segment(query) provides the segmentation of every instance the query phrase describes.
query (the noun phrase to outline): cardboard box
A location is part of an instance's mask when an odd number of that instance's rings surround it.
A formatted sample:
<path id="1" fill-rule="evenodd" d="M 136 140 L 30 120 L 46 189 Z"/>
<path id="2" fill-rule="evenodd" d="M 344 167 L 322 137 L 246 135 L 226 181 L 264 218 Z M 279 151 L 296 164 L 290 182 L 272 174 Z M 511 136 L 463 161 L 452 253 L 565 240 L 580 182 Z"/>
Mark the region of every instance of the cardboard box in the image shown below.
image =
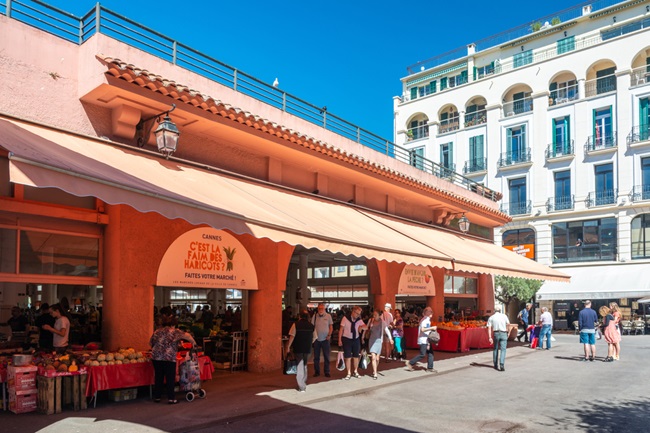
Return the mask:
<path id="1" fill-rule="evenodd" d="M 114 402 L 121 401 L 126 401 L 135 399 L 137 396 L 137 388 L 127 388 L 129 389 L 109 390 L 109 400 Z"/>
<path id="2" fill-rule="evenodd" d="M 35 388 L 34 390 L 22 391 L 9 391 L 9 410 L 14 413 L 18 414 L 22 413 L 33 412 L 37 410 L 37 391 Z"/>
<path id="3" fill-rule="evenodd" d="M 10 391 L 17 391 L 36 390 L 36 373 L 38 369 L 36 366 L 28 366 L 18 367 L 10 365 L 7 369 L 7 384 Z"/>

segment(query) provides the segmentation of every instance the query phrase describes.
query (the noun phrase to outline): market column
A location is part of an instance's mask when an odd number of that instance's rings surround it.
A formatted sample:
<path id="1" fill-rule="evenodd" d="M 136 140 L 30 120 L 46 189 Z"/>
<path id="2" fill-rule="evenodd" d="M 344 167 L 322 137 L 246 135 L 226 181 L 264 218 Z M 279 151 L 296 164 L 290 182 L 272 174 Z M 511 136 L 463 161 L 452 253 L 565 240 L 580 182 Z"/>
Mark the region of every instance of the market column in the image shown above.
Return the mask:
<path id="1" fill-rule="evenodd" d="M 494 280 L 493 275 L 487 274 L 478 274 L 478 310 L 481 315 L 491 315 L 494 310 Z"/>
<path id="2" fill-rule="evenodd" d="M 431 307 L 433 311 L 433 321 L 444 321 L 444 313 L 445 297 L 444 291 L 445 269 L 430 267 L 434 283 L 436 296 L 426 296 L 426 303 L 427 307 Z"/>
<path id="3" fill-rule="evenodd" d="M 402 263 L 388 262 L 381 260 L 371 259 L 367 261 L 367 266 L 370 286 L 369 295 L 369 304 L 382 310 L 386 303 L 390 303 L 395 309 L 397 290 L 402 270 L 406 264 Z"/>
<path id="4" fill-rule="evenodd" d="M 249 295 L 248 357 L 248 371 L 255 372 L 266 372 L 278 370 L 281 366 L 282 352 L 282 295 L 285 290 L 288 268 L 295 247 L 282 243 L 276 243 L 268 239 L 257 239 L 250 236 L 237 236 L 238 240 L 242 243 L 251 256 L 257 273 L 258 285 L 258 290 L 250 290 Z"/>

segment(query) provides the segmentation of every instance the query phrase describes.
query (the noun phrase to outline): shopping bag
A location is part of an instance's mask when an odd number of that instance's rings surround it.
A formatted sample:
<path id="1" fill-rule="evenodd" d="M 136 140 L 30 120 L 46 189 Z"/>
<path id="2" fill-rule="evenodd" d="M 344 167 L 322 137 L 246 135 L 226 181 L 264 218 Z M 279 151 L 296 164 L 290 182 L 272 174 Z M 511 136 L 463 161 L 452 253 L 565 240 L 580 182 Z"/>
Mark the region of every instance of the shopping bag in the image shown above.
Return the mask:
<path id="1" fill-rule="evenodd" d="M 344 357 L 344 353 L 341 351 L 339 351 L 338 354 L 336 366 L 337 370 L 342 371 L 344 371 L 346 368 Z"/>
<path id="2" fill-rule="evenodd" d="M 297 374 L 298 362 L 295 358 L 295 357 L 291 352 L 290 355 L 289 353 L 284 361 L 284 367 L 283 371 L 285 375 L 293 375 Z"/>
<path id="3" fill-rule="evenodd" d="M 362 349 L 360 356 L 359 364 L 359 368 L 363 369 L 367 369 L 369 367 L 370 363 L 370 358 L 366 351 Z"/>

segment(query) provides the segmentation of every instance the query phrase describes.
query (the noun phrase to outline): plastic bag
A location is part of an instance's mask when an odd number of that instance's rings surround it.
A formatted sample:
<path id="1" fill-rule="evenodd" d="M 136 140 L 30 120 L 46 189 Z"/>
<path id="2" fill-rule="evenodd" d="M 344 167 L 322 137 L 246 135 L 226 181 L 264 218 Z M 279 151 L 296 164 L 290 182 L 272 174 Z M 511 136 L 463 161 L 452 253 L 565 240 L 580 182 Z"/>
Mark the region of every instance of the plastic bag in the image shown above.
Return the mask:
<path id="1" fill-rule="evenodd" d="M 290 352 L 284 361 L 284 367 L 283 371 L 285 375 L 293 375 L 297 374 L 298 362 L 294 355 Z"/>
<path id="2" fill-rule="evenodd" d="M 370 358 L 366 351 L 362 349 L 360 356 L 359 364 L 359 368 L 363 369 L 367 369 L 369 367 L 370 363 Z"/>
<path id="3" fill-rule="evenodd" d="M 336 369 L 340 371 L 344 371 L 346 368 L 344 357 L 344 355 L 342 351 L 339 351 L 338 354 L 336 366 Z"/>

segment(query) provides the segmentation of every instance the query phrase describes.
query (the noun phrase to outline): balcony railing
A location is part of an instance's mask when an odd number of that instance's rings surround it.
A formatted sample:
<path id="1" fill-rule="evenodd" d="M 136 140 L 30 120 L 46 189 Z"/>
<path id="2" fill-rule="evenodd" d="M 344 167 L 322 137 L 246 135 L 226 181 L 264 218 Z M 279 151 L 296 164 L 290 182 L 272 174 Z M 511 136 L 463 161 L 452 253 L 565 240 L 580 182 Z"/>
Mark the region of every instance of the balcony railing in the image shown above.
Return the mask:
<path id="1" fill-rule="evenodd" d="M 585 203 L 587 208 L 593 207 L 610 205 L 616 203 L 617 195 L 617 189 L 609 189 L 611 190 L 606 190 L 591 192 L 588 195 Z"/>
<path id="2" fill-rule="evenodd" d="M 550 212 L 565 210 L 574 210 L 574 195 L 569 195 L 571 196 L 566 196 L 550 197 L 546 203 L 547 211 Z"/>
<path id="3" fill-rule="evenodd" d="M 631 86 L 635 87 L 636 86 L 644 85 L 650 83 L 650 66 L 641 66 L 643 67 L 636 68 L 632 70 L 631 79 Z"/>
<path id="4" fill-rule="evenodd" d="M 546 149 L 546 160 L 550 159 L 557 158 L 565 156 L 570 156 L 574 155 L 574 139 L 564 143 L 557 143 L 549 144 Z"/>
<path id="5" fill-rule="evenodd" d="M 440 121 L 439 130 L 439 134 L 441 134 L 457 130 L 459 129 L 459 117 L 455 117 L 453 118 Z"/>
<path id="6" fill-rule="evenodd" d="M 611 148 L 616 148 L 617 144 L 616 132 L 615 131 L 610 134 L 601 135 L 593 136 L 589 136 L 587 141 L 584 147 L 585 153 Z"/>
<path id="7" fill-rule="evenodd" d="M 606 76 L 595 79 L 589 80 L 585 82 L 585 97 L 589 97 L 597 95 L 615 91 L 617 89 L 616 82 L 616 76 L 614 74 Z"/>
<path id="8" fill-rule="evenodd" d="M 549 99 L 549 106 L 561 105 L 562 104 L 579 99 L 578 84 L 566 87 L 551 91 Z"/>
<path id="9" fill-rule="evenodd" d="M 429 126 L 427 125 L 421 125 L 423 126 L 418 126 L 407 130 L 407 139 L 408 141 L 417 140 L 429 137 Z"/>
<path id="10" fill-rule="evenodd" d="M 526 163 L 531 161 L 531 148 L 528 148 L 502 153 L 498 161 L 497 165 L 499 168 L 519 164 Z"/>
<path id="11" fill-rule="evenodd" d="M 641 201 L 650 200 L 650 184 L 646 185 L 638 185 L 634 186 L 632 191 L 630 194 L 630 201 L 635 202 Z"/>
<path id="12" fill-rule="evenodd" d="M 486 123 L 487 119 L 487 110 L 481 110 L 474 112 L 465 114 L 465 119 L 464 126 L 467 127 Z"/>
<path id="13" fill-rule="evenodd" d="M 530 97 L 526 97 L 526 98 L 510 101 L 503 104 L 503 116 L 506 117 L 525 113 L 533 110 L 533 99 Z"/>
<path id="14" fill-rule="evenodd" d="M 476 158 L 478 159 L 469 160 L 465 162 L 463 169 L 463 174 L 467 174 L 485 171 L 487 170 L 487 158 Z"/>
<path id="15" fill-rule="evenodd" d="M 113 12 L 98 3 L 81 18 L 38 0 L 0 0 L 0 13 L 11 19 L 24 23 L 72 43 L 80 45 L 87 41 L 95 34 L 103 34 L 110 38 L 143 51 L 257 100 L 349 139 L 381 153 L 408 163 L 410 151 L 347 121 L 318 106 L 305 101 L 194 49 L 178 41 L 161 34 L 123 16 Z M 495 201 L 500 198 L 501 194 L 458 174 L 447 178 L 450 182 Z M 436 165 L 430 160 L 421 168 L 431 173 Z"/>
<path id="16" fill-rule="evenodd" d="M 640 142 L 650 140 L 650 124 L 646 124 L 633 127 L 631 131 L 627 137 L 627 142 L 628 146 Z"/>
<path id="17" fill-rule="evenodd" d="M 532 209 L 532 200 L 522 201 L 515 202 L 505 203 L 501 205 L 501 211 L 511 216 L 522 215 L 527 215 L 531 213 Z"/>

